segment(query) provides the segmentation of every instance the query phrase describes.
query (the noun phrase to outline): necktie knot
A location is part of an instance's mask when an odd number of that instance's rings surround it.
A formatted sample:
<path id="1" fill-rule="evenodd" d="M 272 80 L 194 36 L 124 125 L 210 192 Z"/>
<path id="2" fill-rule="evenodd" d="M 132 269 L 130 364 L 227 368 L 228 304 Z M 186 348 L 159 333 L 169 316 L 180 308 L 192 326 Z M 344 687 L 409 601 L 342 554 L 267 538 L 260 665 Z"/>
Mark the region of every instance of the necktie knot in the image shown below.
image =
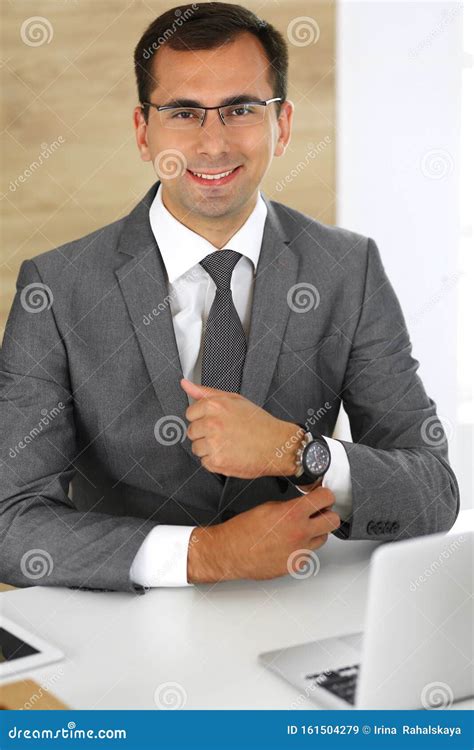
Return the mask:
<path id="1" fill-rule="evenodd" d="M 229 289 L 234 268 L 238 261 L 242 256 L 237 252 L 230 249 L 222 249 L 208 254 L 200 263 L 211 277 L 216 285 L 217 289 Z"/>

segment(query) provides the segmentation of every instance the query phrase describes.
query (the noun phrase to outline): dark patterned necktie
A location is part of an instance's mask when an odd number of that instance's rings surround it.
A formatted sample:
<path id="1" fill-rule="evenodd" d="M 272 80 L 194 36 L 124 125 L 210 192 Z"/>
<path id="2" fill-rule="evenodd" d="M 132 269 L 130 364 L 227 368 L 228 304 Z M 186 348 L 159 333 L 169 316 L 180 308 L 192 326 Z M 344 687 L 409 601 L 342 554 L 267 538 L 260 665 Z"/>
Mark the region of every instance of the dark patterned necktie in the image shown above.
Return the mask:
<path id="1" fill-rule="evenodd" d="M 245 333 L 233 302 L 232 293 L 230 286 L 232 274 L 241 254 L 229 249 L 222 249 L 209 254 L 200 263 L 216 284 L 216 291 L 205 328 L 203 348 L 201 384 L 226 391 L 239 393 L 247 347 Z"/>

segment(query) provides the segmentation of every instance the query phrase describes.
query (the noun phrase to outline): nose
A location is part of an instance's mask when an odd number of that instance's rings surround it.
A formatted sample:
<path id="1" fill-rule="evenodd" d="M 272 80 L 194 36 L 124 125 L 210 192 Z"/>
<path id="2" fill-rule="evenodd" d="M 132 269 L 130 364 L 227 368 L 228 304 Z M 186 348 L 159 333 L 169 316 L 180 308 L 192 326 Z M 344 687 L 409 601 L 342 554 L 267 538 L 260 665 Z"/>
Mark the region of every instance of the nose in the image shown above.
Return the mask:
<path id="1" fill-rule="evenodd" d="M 229 141 L 228 128 L 223 123 L 220 117 L 218 110 L 207 110 L 205 121 L 203 125 L 197 132 L 198 136 L 198 142 L 197 149 L 199 154 L 206 154 L 213 157 L 222 154 L 228 153 L 230 149 Z"/>

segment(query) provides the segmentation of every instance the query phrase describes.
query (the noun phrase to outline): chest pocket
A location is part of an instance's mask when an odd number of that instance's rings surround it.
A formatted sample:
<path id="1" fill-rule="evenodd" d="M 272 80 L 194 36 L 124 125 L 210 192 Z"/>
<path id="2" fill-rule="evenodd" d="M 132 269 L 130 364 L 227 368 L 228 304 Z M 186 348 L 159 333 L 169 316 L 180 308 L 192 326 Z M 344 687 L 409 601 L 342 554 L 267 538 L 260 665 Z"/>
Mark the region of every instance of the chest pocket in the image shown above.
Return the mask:
<path id="1" fill-rule="evenodd" d="M 347 351 L 344 338 L 339 332 L 320 339 L 313 345 L 302 348 L 292 349 L 290 344 L 284 344 L 278 359 L 274 374 L 272 395 L 289 414 L 301 421 L 311 409 L 317 412 L 326 404 L 339 405 L 341 388 L 343 381 L 347 356 Z"/>

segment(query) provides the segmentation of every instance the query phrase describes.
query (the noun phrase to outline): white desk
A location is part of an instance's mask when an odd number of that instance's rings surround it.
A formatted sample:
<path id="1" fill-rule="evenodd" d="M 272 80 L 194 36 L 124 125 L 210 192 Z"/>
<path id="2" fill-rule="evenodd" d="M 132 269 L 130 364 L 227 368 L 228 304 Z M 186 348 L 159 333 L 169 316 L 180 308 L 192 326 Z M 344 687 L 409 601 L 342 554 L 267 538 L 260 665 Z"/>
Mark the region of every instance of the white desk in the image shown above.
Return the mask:
<path id="1" fill-rule="evenodd" d="M 344 542 L 331 535 L 326 545 L 317 552 L 322 567 L 316 576 L 303 580 L 296 580 L 289 576 L 265 581 L 236 581 L 185 588 L 154 589 L 142 596 L 116 592 L 91 592 L 40 586 L 0 593 L 0 612 L 62 649 L 68 659 L 48 667 L 5 679 L 3 683 L 28 676 L 47 686 L 72 709 L 157 709 L 154 699 L 155 690 L 163 683 L 179 683 L 178 692 L 185 697 L 184 709 L 315 709 L 316 705 L 257 662 L 258 652 L 330 636 L 363 630 L 370 556 L 375 548 L 374 542 Z M 452 708 L 472 708 L 474 700 L 456 703 Z M 460 516 L 456 529 L 464 522 Z"/>

